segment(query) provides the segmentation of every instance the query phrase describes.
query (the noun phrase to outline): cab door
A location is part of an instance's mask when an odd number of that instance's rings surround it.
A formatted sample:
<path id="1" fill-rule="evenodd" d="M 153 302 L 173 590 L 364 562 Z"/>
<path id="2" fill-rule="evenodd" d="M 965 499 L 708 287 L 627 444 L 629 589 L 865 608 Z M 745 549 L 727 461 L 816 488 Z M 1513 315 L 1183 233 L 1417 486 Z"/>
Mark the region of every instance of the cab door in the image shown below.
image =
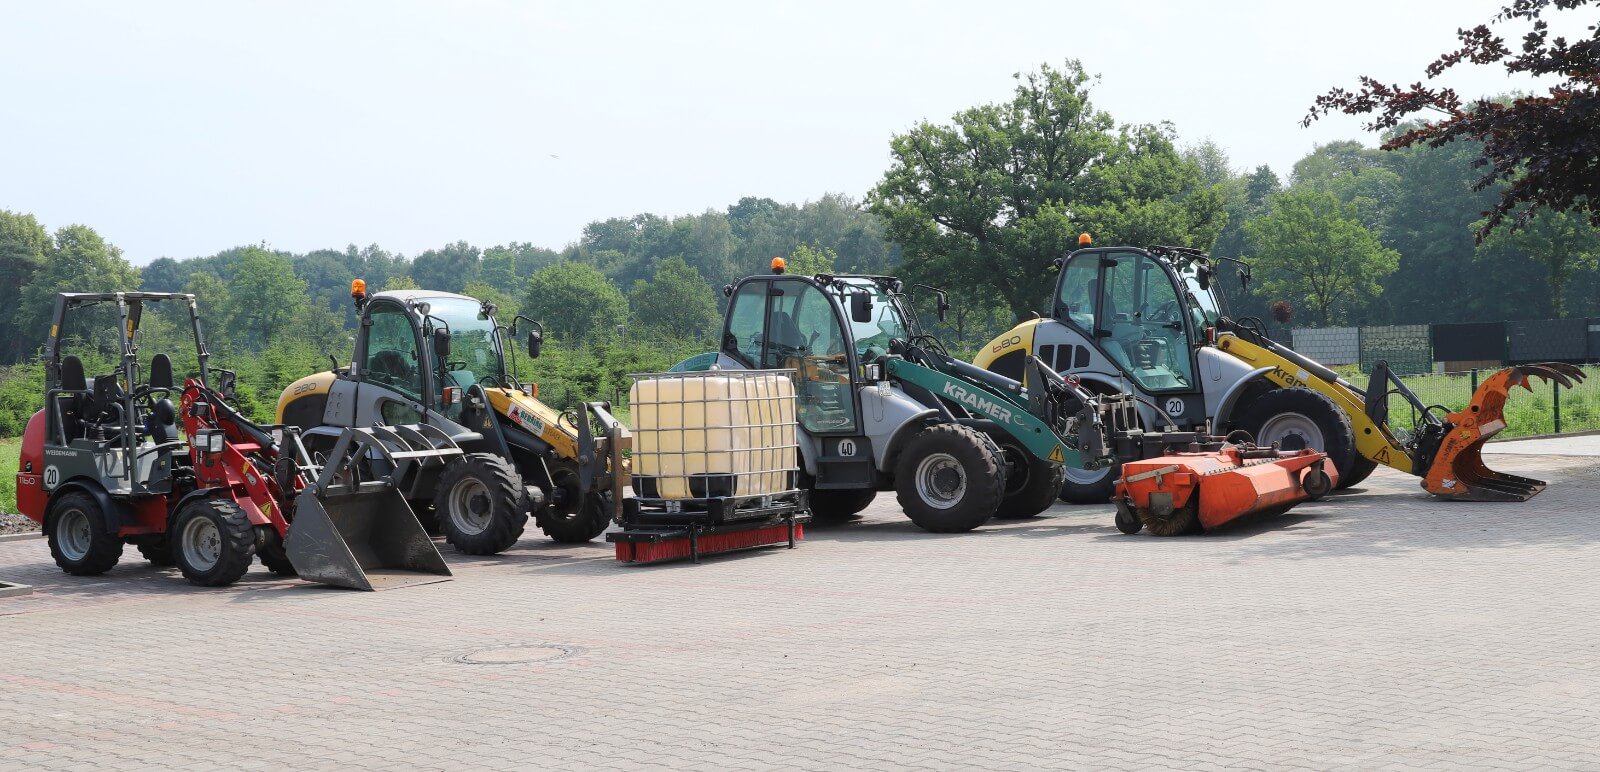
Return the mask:
<path id="1" fill-rule="evenodd" d="M 805 431 L 814 434 L 859 434 L 860 419 L 851 376 L 855 369 L 854 351 L 845 332 L 843 315 L 833 300 L 811 281 L 797 277 L 755 277 L 742 282 L 731 297 L 721 353 L 752 369 L 793 369 L 797 371 L 798 418 Z"/>
<path id="2" fill-rule="evenodd" d="M 1198 391 L 1193 345 L 1198 335 L 1190 329 L 1191 320 L 1172 275 L 1160 260 L 1140 250 L 1100 249 L 1075 252 L 1065 265 L 1055 304 L 1055 318 L 1077 330 L 1143 391 L 1154 394 Z M 1168 412 L 1175 417 L 1188 411 L 1181 400 L 1168 406 Z"/>
<path id="3" fill-rule="evenodd" d="M 422 422 L 426 407 L 427 385 L 429 381 L 428 360 L 423 351 L 419 334 L 410 312 L 398 303 L 374 301 L 364 316 L 351 378 L 359 384 L 355 401 L 355 426 L 414 424 Z"/>

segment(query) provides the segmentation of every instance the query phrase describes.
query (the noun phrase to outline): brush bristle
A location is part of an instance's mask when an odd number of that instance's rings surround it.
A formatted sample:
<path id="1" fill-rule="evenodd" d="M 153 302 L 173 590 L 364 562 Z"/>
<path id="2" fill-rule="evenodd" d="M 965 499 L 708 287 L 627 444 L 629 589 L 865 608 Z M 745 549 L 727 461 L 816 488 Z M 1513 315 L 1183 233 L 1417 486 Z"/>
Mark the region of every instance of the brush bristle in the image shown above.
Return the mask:
<path id="1" fill-rule="evenodd" d="M 788 543 L 789 531 L 787 524 L 762 528 L 730 532 L 705 534 L 698 538 L 700 556 L 753 548 Z M 646 543 L 616 542 L 616 559 L 627 563 L 650 563 L 691 558 L 690 540 L 686 538 Z M 803 525 L 796 525 L 795 530 L 796 541 L 803 539 Z"/>

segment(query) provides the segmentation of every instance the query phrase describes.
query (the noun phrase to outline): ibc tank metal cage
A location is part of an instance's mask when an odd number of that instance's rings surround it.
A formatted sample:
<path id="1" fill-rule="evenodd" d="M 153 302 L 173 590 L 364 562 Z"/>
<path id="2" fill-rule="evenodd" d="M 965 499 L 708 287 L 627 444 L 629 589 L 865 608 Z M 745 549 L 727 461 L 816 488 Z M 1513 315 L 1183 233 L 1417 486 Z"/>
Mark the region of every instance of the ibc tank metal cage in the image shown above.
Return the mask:
<path id="1" fill-rule="evenodd" d="M 633 437 L 631 477 L 634 496 L 623 504 L 622 526 L 715 526 L 744 522 L 756 525 L 778 519 L 800 523 L 808 519 L 805 493 L 798 488 L 797 402 L 794 370 L 711 370 L 705 371 L 631 374 L 630 409 Z"/>

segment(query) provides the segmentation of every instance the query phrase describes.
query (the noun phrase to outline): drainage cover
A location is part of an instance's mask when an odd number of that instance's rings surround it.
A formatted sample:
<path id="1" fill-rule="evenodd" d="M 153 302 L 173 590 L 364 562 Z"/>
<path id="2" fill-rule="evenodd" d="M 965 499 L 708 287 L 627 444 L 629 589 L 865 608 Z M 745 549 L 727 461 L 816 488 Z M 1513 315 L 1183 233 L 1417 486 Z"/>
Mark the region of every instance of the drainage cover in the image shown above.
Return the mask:
<path id="1" fill-rule="evenodd" d="M 480 665 L 497 665 L 520 664 L 548 662 L 573 657 L 582 651 L 577 647 L 559 644 L 537 643 L 529 644 L 512 644 L 470 651 L 455 656 L 453 661 L 458 663 Z"/>

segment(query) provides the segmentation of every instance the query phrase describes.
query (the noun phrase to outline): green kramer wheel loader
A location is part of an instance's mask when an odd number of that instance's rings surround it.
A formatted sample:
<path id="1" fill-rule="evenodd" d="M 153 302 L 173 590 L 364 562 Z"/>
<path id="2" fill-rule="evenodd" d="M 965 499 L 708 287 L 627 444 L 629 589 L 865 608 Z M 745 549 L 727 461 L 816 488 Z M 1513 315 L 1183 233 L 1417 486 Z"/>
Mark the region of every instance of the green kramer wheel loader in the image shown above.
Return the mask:
<path id="1" fill-rule="evenodd" d="M 1097 399 L 1034 359 L 1036 389 L 1024 390 L 1018 382 L 949 357 L 937 339 L 919 332 L 901 281 L 892 277 L 852 275 L 786 276 L 775 259 L 773 274 L 748 277 L 723 289 L 729 300 L 720 351 L 681 362 L 676 370 L 794 369 L 797 377 L 801 480 L 816 519 L 839 519 L 859 513 L 879 491 L 895 490 L 901 507 L 916 525 L 931 532 L 965 532 L 997 516 L 1032 517 L 1050 506 L 1060 488 L 1065 466 L 1094 467 L 1111 463 Z M 941 319 L 949 304 L 943 291 L 924 287 L 935 295 Z"/>

